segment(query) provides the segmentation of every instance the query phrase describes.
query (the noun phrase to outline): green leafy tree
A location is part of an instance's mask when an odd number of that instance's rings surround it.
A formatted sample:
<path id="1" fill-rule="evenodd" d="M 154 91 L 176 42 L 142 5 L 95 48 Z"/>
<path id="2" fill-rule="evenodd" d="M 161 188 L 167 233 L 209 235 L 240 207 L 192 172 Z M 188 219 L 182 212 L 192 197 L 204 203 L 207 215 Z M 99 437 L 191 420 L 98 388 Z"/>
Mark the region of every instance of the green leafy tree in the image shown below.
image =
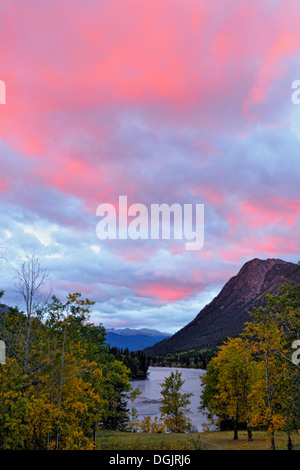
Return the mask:
<path id="1" fill-rule="evenodd" d="M 206 416 L 208 421 L 205 425 L 206 429 L 214 428 L 218 424 L 221 428 L 221 424 L 227 420 L 226 408 L 224 403 L 217 399 L 218 391 L 218 381 L 219 369 L 216 356 L 209 361 L 207 368 L 206 373 L 200 377 L 200 381 L 202 389 L 200 397 L 200 405 L 197 409 L 201 412 Z"/>
<path id="2" fill-rule="evenodd" d="M 130 416 L 127 427 L 128 430 L 135 433 L 139 428 L 139 421 L 138 414 L 136 408 L 132 407 L 130 411 Z"/>
<path id="3" fill-rule="evenodd" d="M 164 418 L 164 423 L 169 431 L 174 432 L 184 432 L 191 428 L 191 422 L 187 415 L 190 411 L 189 407 L 190 403 L 190 397 L 194 394 L 190 393 L 183 393 L 182 388 L 184 381 L 182 378 L 182 373 L 177 370 L 175 372 L 171 372 L 170 376 L 165 378 L 165 380 L 161 385 L 162 388 L 161 393 L 162 396 L 160 410 L 162 418 Z"/>
<path id="4" fill-rule="evenodd" d="M 108 422 L 111 428 L 120 428 L 126 424 L 127 418 L 126 400 L 128 396 L 134 398 L 136 392 L 131 389 L 129 369 L 108 352 L 108 348 L 105 342 L 105 329 L 101 326 L 96 326 L 89 322 L 93 302 L 81 298 L 81 293 L 69 294 L 65 302 L 53 297 L 51 302 L 47 304 L 39 316 L 30 315 L 30 333 L 28 337 L 28 315 L 11 308 L 3 310 L 0 317 L 0 333 L 7 346 L 7 363 L 0 367 L 0 449 L 41 449 L 74 450 L 95 448 L 96 430 Z M 26 374 L 24 374 L 24 364 L 26 364 Z"/>

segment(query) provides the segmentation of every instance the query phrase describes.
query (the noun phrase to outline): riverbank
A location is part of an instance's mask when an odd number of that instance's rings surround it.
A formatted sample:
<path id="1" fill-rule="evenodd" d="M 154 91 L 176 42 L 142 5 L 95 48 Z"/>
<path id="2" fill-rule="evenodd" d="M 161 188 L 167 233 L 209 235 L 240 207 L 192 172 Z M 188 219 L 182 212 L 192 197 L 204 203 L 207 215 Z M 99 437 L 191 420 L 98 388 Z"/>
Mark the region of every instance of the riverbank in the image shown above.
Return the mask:
<path id="1" fill-rule="evenodd" d="M 97 434 L 96 445 L 98 450 L 198 450 L 270 450 L 270 441 L 264 431 L 253 431 L 253 442 L 248 442 L 246 431 L 239 431 L 239 440 L 233 440 L 233 431 L 224 431 L 177 434 L 158 434 L 138 433 L 107 431 L 102 431 Z M 286 434 L 283 432 L 275 435 L 276 447 L 277 450 L 286 450 Z M 300 450 L 300 436 L 297 432 L 293 432 L 292 437 L 294 446 L 294 450 Z"/>

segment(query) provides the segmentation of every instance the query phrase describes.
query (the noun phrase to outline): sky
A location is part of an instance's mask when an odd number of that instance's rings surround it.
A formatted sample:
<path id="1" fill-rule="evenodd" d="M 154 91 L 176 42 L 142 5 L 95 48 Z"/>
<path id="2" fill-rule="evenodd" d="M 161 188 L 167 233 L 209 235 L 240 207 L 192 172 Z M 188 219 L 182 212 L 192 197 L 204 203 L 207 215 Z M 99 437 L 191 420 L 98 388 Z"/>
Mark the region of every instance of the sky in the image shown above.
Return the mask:
<path id="1" fill-rule="evenodd" d="M 0 245 L 3 258 L 0 271 L 0 287 L 5 290 L 4 301 L 10 305 L 20 305 L 15 290 L 15 273 L 27 254 L 35 250 L 50 274 L 49 289 L 63 301 L 69 292 L 78 292 L 95 303 L 91 320 L 106 327 L 152 328 L 173 333 L 189 323 L 243 265 L 252 258 L 278 258 L 294 262 L 300 260 L 300 161 L 300 107 L 292 101 L 292 83 L 300 78 L 300 3 L 295 0 L 13 0 L 0 2 L 0 78 L 5 84 L 5 104 L 0 104 Z M 111 204 L 119 215 L 118 196 L 127 196 L 128 205 L 143 204 L 149 211 L 152 204 L 204 205 L 204 244 L 200 250 L 186 250 L 184 239 L 98 239 L 96 228 L 100 219 L 96 214 L 98 205 Z"/>

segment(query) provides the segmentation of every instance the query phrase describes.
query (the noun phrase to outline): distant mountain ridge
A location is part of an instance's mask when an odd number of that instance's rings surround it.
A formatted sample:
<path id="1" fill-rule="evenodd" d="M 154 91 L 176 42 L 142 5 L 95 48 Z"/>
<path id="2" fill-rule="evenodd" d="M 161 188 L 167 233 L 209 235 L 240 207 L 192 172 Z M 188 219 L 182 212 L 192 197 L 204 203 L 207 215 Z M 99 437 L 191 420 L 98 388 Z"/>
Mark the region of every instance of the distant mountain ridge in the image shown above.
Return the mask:
<path id="1" fill-rule="evenodd" d="M 151 346 L 162 340 L 163 340 L 171 336 L 169 333 L 161 332 L 157 330 L 147 329 L 148 328 L 137 329 L 123 328 L 125 329 L 106 328 L 107 336 L 107 343 L 112 347 L 116 347 L 124 349 L 127 348 L 131 351 L 143 350 L 143 349 Z"/>
<path id="2" fill-rule="evenodd" d="M 266 292 L 273 294 L 278 292 L 278 286 L 284 282 L 284 278 L 297 284 L 300 284 L 300 265 L 278 259 L 271 259 L 261 260 L 257 258 L 245 263 L 236 276 L 229 279 L 220 292 L 209 304 L 205 306 L 191 322 L 172 336 L 144 350 L 147 355 L 162 354 L 169 352 L 175 352 L 214 346 L 221 344 L 226 338 L 237 336 L 242 330 L 245 322 L 249 320 L 249 313 L 253 308 L 264 304 Z"/>

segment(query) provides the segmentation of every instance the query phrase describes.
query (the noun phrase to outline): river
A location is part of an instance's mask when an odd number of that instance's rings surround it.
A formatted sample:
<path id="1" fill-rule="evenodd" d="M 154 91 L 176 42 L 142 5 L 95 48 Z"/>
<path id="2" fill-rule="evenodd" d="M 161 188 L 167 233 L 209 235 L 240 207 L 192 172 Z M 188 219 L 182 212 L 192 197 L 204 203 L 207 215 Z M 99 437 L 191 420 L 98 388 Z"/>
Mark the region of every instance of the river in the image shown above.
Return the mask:
<path id="1" fill-rule="evenodd" d="M 136 380 L 131 382 L 132 388 L 137 388 L 141 391 L 141 395 L 132 403 L 128 402 L 128 409 L 136 408 L 139 420 L 146 416 L 150 416 L 152 418 L 160 416 L 159 408 L 161 404 L 160 402 L 161 396 L 161 388 L 160 384 L 164 383 L 165 378 L 177 370 L 182 373 L 182 379 L 185 381 L 182 387 L 182 391 L 195 394 L 190 398 L 191 402 L 190 406 L 191 412 L 189 415 L 194 429 L 200 432 L 203 430 L 203 424 L 208 421 L 203 414 L 199 413 L 197 409 L 200 403 L 201 385 L 199 376 L 205 375 L 205 371 L 200 369 L 169 367 L 149 367 L 149 371 L 148 378 L 144 380 Z"/>

